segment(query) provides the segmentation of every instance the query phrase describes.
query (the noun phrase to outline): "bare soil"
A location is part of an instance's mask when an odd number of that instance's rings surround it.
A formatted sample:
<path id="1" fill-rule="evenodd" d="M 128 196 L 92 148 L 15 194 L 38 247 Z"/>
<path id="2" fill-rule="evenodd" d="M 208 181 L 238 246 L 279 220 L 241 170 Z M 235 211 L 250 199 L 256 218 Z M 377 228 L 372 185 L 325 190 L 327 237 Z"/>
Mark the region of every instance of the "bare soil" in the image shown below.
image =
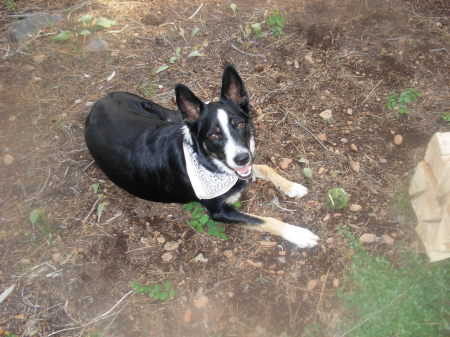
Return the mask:
<path id="1" fill-rule="evenodd" d="M 14 18 L 4 4 L 0 6 L 0 45 L 1 49 L 0 76 L 0 292 L 14 284 L 16 288 L 0 306 L 0 336 L 10 330 L 21 336 L 302 336 L 306 325 L 320 324 L 323 336 L 334 336 L 341 311 L 334 289 L 350 264 L 351 251 L 336 230 L 341 225 L 348 225 L 357 237 L 365 232 L 392 235 L 399 246 L 374 245 L 369 248 L 395 257 L 399 249 L 418 249 L 411 210 L 398 208 L 399 201 L 432 133 L 450 129 L 439 115 L 449 111 L 449 4 L 440 0 L 312 1 L 236 1 L 236 16 L 227 1 L 98 1 L 90 1 L 69 16 L 69 20 L 42 31 L 22 46 L 10 44 L 6 33 Z M 243 210 L 305 226 L 323 238 L 319 246 L 312 250 L 298 249 L 281 239 L 226 225 L 227 242 L 195 231 L 188 225 L 189 215 L 180 205 L 152 203 L 137 199 L 112 184 L 94 165 L 84 143 L 83 128 L 90 103 L 112 90 L 124 90 L 151 98 L 162 105 L 173 107 L 173 85 L 179 82 L 187 85 L 206 101 L 219 96 L 221 72 L 225 63 L 235 63 L 250 93 L 257 133 L 257 162 L 269 164 L 290 180 L 306 184 L 311 192 L 301 200 L 289 200 L 268 183 L 255 181 L 244 195 Z M 110 52 L 87 52 L 81 36 L 60 44 L 52 40 L 57 30 L 80 30 L 79 16 L 86 13 L 113 18 L 118 25 L 95 34 L 108 43 Z M 284 37 L 264 37 L 245 46 L 236 41 L 243 38 L 246 23 L 262 22 L 273 9 L 280 9 L 287 22 Z M 351 195 L 351 203 L 362 205 L 362 212 L 332 212 L 323 200 L 329 188 L 341 186 Z M 386 109 L 386 99 L 394 89 L 399 93 L 415 87 L 423 96 L 409 106 L 411 113 L 405 117 Z M 170 281 L 177 293 L 174 299 L 162 302 L 131 291 L 134 280 L 146 285 Z M 25 1 L 16 1 L 19 13 L 61 11 L 78 4 L 74 1 Z M 100 219 L 97 215 L 98 198 L 90 186 L 97 182 L 108 205 Z M 32 227 L 28 217 L 33 209 L 43 209 L 48 223 Z M 182 47 L 182 57 L 166 71 L 156 74 L 155 70 L 175 54 L 175 47 Z M 163 262 L 164 242 L 180 242 L 170 262 Z M 303 179 L 301 158 L 306 158 L 315 175 L 313 181 Z M 209 298 L 206 306 L 199 308 L 193 303 L 201 294 Z M 318 113 L 331 108 L 333 119 L 326 123 Z M 203 57 L 186 57 L 190 51 L 202 49 Z M 359 174 L 349 168 L 352 161 L 361 163 Z M 394 135 L 403 135 L 403 144 L 393 145 Z M 277 242 L 269 249 L 259 243 L 265 240 Z M 316 288 L 307 287 L 309 280 L 318 280 Z M 270 202 L 278 196 L 281 208 Z M 201 253 L 208 262 L 194 260 Z M 283 170 L 284 158 L 293 159 Z M 190 35 L 195 26 L 201 30 L 194 36 Z M 324 133 L 326 141 L 315 138 Z"/>

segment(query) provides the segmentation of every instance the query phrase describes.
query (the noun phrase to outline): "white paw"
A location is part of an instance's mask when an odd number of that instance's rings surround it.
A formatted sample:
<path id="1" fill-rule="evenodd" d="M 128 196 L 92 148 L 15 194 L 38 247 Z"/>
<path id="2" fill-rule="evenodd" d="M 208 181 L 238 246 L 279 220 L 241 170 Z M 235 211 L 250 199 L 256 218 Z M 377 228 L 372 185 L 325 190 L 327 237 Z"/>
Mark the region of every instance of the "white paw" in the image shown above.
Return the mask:
<path id="1" fill-rule="evenodd" d="M 293 183 L 291 187 L 285 194 L 292 198 L 300 198 L 304 196 L 308 193 L 308 189 L 304 186 L 296 183 Z"/>
<path id="2" fill-rule="evenodd" d="M 293 243 L 301 248 L 308 248 L 316 246 L 319 239 L 320 238 L 307 229 L 287 224 L 283 229 L 281 235 L 283 238 Z"/>

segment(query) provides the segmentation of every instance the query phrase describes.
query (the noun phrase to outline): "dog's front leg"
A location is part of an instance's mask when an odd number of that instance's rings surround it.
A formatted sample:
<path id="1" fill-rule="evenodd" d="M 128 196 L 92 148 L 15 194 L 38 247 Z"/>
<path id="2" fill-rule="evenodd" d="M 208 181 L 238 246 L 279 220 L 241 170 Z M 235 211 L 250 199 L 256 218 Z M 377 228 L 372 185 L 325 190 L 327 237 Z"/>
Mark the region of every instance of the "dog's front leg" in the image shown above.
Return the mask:
<path id="1" fill-rule="evenodd" d="M 307 229 L 282 222 L 276 219 L 268 217 L 262 217 L 241 212 L 226 204 L 211 202 L 203 202 L 213 220 L 233 224 L 239 224 L 246 228 L 262 232 L 266 232 L 283 238 L 302 248 L 314 247 L 319 239 L 316 235 Z"/>
<path id="2" fill-rule="evenodd" d="M 253 165 L 254 172 L 256 177 L 270 182 L 274 185 L 281 191 L 289 197 L 293 197 L 300 198 L 304 196 L 308 193 L 308 189 L 304 186 L 300 184 L 292 182 L 279 175 L 275 170 L 270 167 L 266 165 Z"/>

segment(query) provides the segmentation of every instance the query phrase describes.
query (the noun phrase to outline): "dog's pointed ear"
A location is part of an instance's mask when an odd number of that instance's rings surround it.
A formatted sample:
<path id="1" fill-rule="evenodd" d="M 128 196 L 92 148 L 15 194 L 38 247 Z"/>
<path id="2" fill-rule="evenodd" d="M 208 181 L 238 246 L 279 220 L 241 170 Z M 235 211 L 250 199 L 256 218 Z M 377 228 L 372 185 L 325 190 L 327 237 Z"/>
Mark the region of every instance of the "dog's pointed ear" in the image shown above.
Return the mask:
<path id="1" fill-rule="evenodd" d="M 180 84 L 175 85 L 176 102 L 178 107 L 182 115 L 183 119 L 187 121 L 192 123 L 198 120 L 200 114 L 204 107 L 204 103 L 196 97 L 192 91 L 184 85 Z"/>
<path id="2" fill-rule="evenodd" d="M 227 65 L 224 69 L 222 80 L 222 84 L 221 95 L 222 99 L 225 99 L 233 102 L 238 105 L 248 114 L 249 110 L 249 101 L 248 94 L 242 80 L 235 69 L 233 65 Z"/>

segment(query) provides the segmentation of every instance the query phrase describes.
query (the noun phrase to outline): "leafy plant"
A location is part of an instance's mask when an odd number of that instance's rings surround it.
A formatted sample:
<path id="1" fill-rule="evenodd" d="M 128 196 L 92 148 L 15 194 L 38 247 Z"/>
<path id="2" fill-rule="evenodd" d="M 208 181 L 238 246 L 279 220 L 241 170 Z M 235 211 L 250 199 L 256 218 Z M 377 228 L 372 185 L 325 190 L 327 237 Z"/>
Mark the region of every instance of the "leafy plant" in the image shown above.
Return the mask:
<path id="1" fill-rule="evenodd" d="M 136 294 L 146 294 L 153 299 L 157 299 L 162 301 L 167 300 L 171 300 L 175 297 L 176 291 L 172 287 L 170 282 L 168 281 L 163 284 L 146 285 L 142 286 L 136 280 L 133 284 L 133 288 Z"/>
<path id="2" fill-rule="evenodd" d="M 5 0 L 4 2 L 4 6 L 10 11 L 16 12 L 18 8 L 17 7 L 16 0 Z"/>
<path id="3" fill-rule="evenodd" d="M 31 211 L 29 215 L 29 219 L 33 227 L 37 227 L 47 236 L 47 240 L 50 242 L 52 239 L 52 234 L 54 230 L 49 226 L 49 223 L 47 218 L 45 215 L 44 211 L 41 209 L 35 209 Z"/>
<path id="4" fill-rule="evenodd" d="M 363 249 L 347 227 L 342 226 L 337 230 L 345 236 L 349 245 L 355 252 L 352 256 L 352 264 L 343 281 L 343 287 L 338 290 L 338 296 L 343 303 L 347 311 L 339 327 L 343 332 L 342 336 L 358 337 L 399 336 L 405 337 L 422 336 L 443 336 L 449 330 L 450 324 L 449 316 L 450 260 L 431 263 L 427 262 L 422 256 L 409 252 L 399 256 L 396 260 L 397 267 L 384 257 L 374 256 Z"/>
<path id="5" fill-rule="evenodd" d="M 231 2 L 230 7 L 232 10 L 235 16 L 236 16 L 237 5 L 233 3 L 232 4 Z"/>
<path id="6" fill-rule="evenodd" d="M 285 26 L 285 19 L 281 14 L 280 10 L 279 9 L 275 10 L 270 14 L 269 14 L 267 22 L 271 29 L 274 36 L 278 37 L 285 34 L 284 33 L 283 29 Z"/>
<path id="7" fill-rule="evenodd" d="M 209 235 L 221 238 L 223 240 L 228 240 L 228 238 L 224 232 L 225 230 L 221 223 L 215 221 L 210 218 L 203 207 L 201 203 L 197 202 L 191 202 L 184 205 L 184 209 L 191 212 L 192 219 L 187 223 L 196 229 L 199 233 L 203 233 L 205 230 L 204 226 L 208 227 L 207 228 L 207 232 Z M 233 205 L 237 208 L 241 206 L 240 202 L 238 202 Z"/>
<path id="8" fill-rule="evenodd" d="M 445 122 L 450 123 L 450 112 L 445 112 L 447 113 L 443 113 L 442 112 L 441 117 Z"/>
<path id="9" fill-rule="evenodd" d="M 101 201 L 97 207 L 97 222 L 99 222 L 102 215 L 107 206 L 111 203 L 107 201 L 103 201 L 102 203 Z M 98 193 L 100 186 L 100 184 L 99 183 L 95 183 L 91 185 L 91 187 L 92 189 L 97 196 L 98 199 L 96 200 L 100 200 L 104 198 L 106 196 L 102 195 L 104 194 Z"/>
<path id="10" fill-rule="evenodd" d="M 93 21 L 94 18 L 92 14 L 86 14 L 82 16 L 78 21 L 84 26 L 77 34 L 78 34 L 84 37 L 91 35 L 93 31 L 94 32 L 109 28 L 117 24 L 115 21 L 108 19 L 104 17 L 99 17 Z M 63 42 L 73 38 L 76 34 L 70 31 L 62 31 L 56 35 L 53 39 L 58 42 Z"/>
<path id="11" fill-rule="evenodd" d="M 388 109 L 392 110 L 396 110 L 398 114 L 406 115 L 410 113 L 407 107 L 408 104 L 417 100 L 417 98 L 421 96 L 421 93 L 414 89 L 409 89 L 399 95 L 397 92 L 393 91 L 387 100 L 386 104 Z"/>
<path id="12" fill-rule="evenodd" d="M 337 210 L 342 209 L 346 207 L 349 201 L 349 196 L 345 190 L 339 187 L 337 187 L 329 190 L 326 197 L 326 202 L 328 206 L 334 210 Z"/>

